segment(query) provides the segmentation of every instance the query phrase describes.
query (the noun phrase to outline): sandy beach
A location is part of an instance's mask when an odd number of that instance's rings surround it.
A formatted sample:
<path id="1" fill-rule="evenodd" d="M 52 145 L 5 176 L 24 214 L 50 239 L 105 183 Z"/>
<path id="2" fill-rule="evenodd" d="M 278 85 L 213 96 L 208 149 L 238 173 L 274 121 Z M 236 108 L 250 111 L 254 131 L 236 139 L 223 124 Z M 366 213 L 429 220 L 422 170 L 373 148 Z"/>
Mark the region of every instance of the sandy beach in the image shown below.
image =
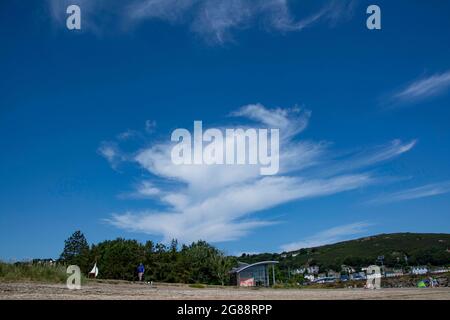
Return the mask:
<path id="1" fill-rule="evenodd" d="M 16 300 L 25 299 L 72 300 L 112 299 L 117 300 L 193 300 L 204 299 L 223 300 L 227 299 L 236 300 L 319 300 L 323 299 L 328 300 L 392 300 L 396 299 L 417 300 L 450 300 L 450 288 L 390 288 L 376 290 L 354 289 L 269 289 L 263 288 L 253 289 L 230 287 L 217 287 L 193 288 L 186 285 L 156 284 L 152 286 L 148 284 L 119 282 L 120 283 L 104 283 L 90 282 L 82 286 L 81 290 L 68 290 L 64 284 L 23 283 L 0 283 L 0 300 L 12 299 Z"/>

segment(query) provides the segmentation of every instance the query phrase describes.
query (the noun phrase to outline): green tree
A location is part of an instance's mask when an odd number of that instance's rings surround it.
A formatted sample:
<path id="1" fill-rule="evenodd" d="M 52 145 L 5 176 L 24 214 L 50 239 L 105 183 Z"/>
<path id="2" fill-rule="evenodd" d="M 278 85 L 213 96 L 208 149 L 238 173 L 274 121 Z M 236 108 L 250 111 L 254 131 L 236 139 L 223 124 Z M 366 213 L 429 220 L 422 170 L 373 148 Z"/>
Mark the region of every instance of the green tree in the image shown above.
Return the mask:
<path id="1" fill-rule="evenodd" d="M 218 283 L 218 279 L 215 271 L 212 266 L 211 261 L 212 257 L 218 253 L 217 249 L 204 241 L 200 241 L 193 243 L 185 250 L 184 255 L 184 264 L 189 266 L 190 270 L 190 282 L 211 283 Z"/>
<path id="2" fill-rule="evenodd" d="M 65 242 L 64 249 L 60 256 L 60 261 L 67 265 L 78 265 L 83 272 L 87 273 L 89 266 L 89 258 L 90 254 L 89 250 L 89 246 L 86 239 L 84 235 L 81 231 L 75 231 Z"/>
<path id="3" fill-rule="evenodd" d="M 99 272 L 99 276 L 102 278 L 129 280 L 135 280 L 137 276 L 137 267 L 140 263 L 144 263 L 146 256 L 146 247 L 137 241 L 135 240 L 127 240 L 120 238 L 110 241 L 104 241 L 93 247 L 92 250 L 97 257 Z"/>
<path id="4" fill-rule="evenodd" d="M 233 258 L 225 256 L 222 252 L 216 252 L 218 253 L 212 255 L 211 259 L 211 263 L 214 270 L 214 272 L 222 286 L 229 283 L 230 281 L 230 276 L 229 272 L 233 266 L 237 263 L 236 262 Z"/>

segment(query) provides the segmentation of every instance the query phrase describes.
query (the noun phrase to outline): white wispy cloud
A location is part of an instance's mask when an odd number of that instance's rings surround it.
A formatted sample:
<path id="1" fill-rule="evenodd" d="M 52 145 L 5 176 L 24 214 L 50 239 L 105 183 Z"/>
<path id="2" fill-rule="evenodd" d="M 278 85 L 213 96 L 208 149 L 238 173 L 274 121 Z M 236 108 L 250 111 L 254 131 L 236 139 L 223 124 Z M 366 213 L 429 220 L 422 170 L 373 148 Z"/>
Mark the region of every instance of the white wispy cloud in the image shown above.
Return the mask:
<path id="1" fill-rule="evenodd" d="M 383 195 L 375 199 L 368 202 L 368 204 L 381 204 L 411 200 L 422 198 L 435 196 L 443 194 L 450 193 L 450 181 L 446 181 L 444 182 L 434 183 L 421 186 Z"/>
<path id="2" fill-rule="evenodd" d="M 108 161 L 113 169 L 116 169 L 118 165 L 122 162 L 127 160 L 126 157 L 119 148 L 116 142 L 108 142 L 104 142 L 103 141 L 97 151 L 102 156 Z"/>
<path id="3" fill-rule="evenodd" d="M 124 199 L 154 199 L 159 196 L 161 195 L 161 190 L 155 186 L 155 184 L 150 181 L 141 181 L 141 182 L 135 185 L 134 187 L 134 191 L 130 192 L 127 192 L 119 194 L 119 198 Z"/>
<path id="4" fill-rule="evenodd" d="M 450 87 L 450 70 L 443 73 L 439 73 L 426 77 L 420 79 L 411 83 L 404 88 L 400 91 L 394 94 L 391 99 L 394 103 L 401 104 L 410 103 L 420 101 L 424 99 L 438 95 L 449 91 Z"/>
<path id="5" fill-rule="evenodd" d="M 236 111 L 231 113 L 232 116 L 241 117 L 245 117 L 268 126 L 269 127 L 275 127 L 281 129 L 282 138 L 288 139 L 305 130 L 310 120 L 311 112 L 307 110 L 303 110 L 299 107 L 296 107 L 288 109 L 284 109 L 278 108 L 270 110 L 265 108 L 263 105 L 258 103 L 259 104 L 253 104 L 247 105 Z"/>
<path id="6" fill-rule="evenodd" d="M 321 20 L 327 20 L 334 23 L 351 12 L 353 1 L 330 1 L 317 11 L 301 19 L 296 20 L 289 9 L 289 1 L 285 0 L 189 0 L 182 1 L 170 0 L 145 0 L 130 6 L 128 13 L 132 19 L 156 18 L 176 23 L 187 24 L 195 32 L 214 42 L 222 43 L 232 39 L 231 31 L 240 28 L 244 28 L 259 22 L 264 24 L 265 28 L 283 32 L 299 31 Z"/>
<path id="7" fill-rule="evenodd" d="M 256 228 L 273 224 L 279 222 L 269 218 L 261 219 L 257 213 L 288 202 L 324 196 L 357 189 L 379 182 L 374 173 L 361 170 L 366 166 L 389 160 L 411 149 L 414 145 L 396 140 L 384 147 L 378 147 L 355 158 L 357 171 L 350 165 L 351 159 L 339 159 L 346 163 L 347 168 L 326 175 L 322 173 L 327 167 L 325 159 L 334 157 L 328 143 L 299 140 L 300 133 L 307 128 L 311 113 L 298 108 L 282 109 L 270 109 L 260 104 L 245 105 L 231 115 L 244 118 L 244 127 L 249 126 L 249 121 L 253 122 L 252 128 L 280 128 L 280 173 L 276 176 L 261 176 L 258 165 L 175 165 L 171 160 L 171 150 L 173 143 L 169 141 L 156 143 L 135 153 L 131 160 L 147 171 L 151 176 L 155 177 L 154 182 L 147 178 L 144 183 L 137 186 L 135 194 L 142 197 L 155 198 L 163 204 L 166 209 L 116 213 L 109 218 L 108 222 L 120 228 L 162 236 L 166 241 L 177 237 L 182 243 L 202 239 L 213 242 L 225 241 L 238 239 Z M 318 174 L 314 173 L 313 168 L 317 168 Z M 160 184 L 165 181 L 170 183 Z"/>
<path id="8" fill-rule="evenodd" d="M 145 131 L 148 133 L 153 133 L 156 127 L 156 125 L 157 125 L 155 120 L 146 120 L 145 123 Z"/>
<path id="9" fill-rule="evenodd" d="M 109 221 L 114 225 L 120 228 L 164 236 L 164 240 L 168 241 L 172 238 L 176 238 L 183 242 L 188 242 L 201 239 L 213 242 L 235 240 L 247 234 L 251 229 L 276 223 L 275 221 L 254 219 L 248 218 L 251 213 L 261 211 L 289 201 L 327 195 L 354 189 L 370 183 L 370 177 L 365 175 L 358 175 L 354 176 L 345 176 L 324 181 L 320 180 L 303 181 L 302 179 L 289 177 L 265 177 L 254 182 L 241 185 L 237 184 L 226 188 L 213 195 L 194 201 L 189 197 L 182 207 L 178 207 L 179 211 L 165 212 L 145 212 L 137 215 L 130 213 L 115 215 Z M 171 203 L 172 207 L 177 207 L 178 203 Z"/>
<path id="10" fill-rule="evenodd" d="M 295 1 L 283 0 L 132 0 L 128 1 L 116 0 L 48 0 L 52 17 L 61 24 L 66 18 L 65 9 L 70 4 L 78 4 L 82 8 L 83 18 L 83 27 L 100 34 L 102 30 L 112 26 L 105 26 L 109 21 L 121 25 L 125 24 L 132 25 L 144 20 L 156 19 L 173 24 L 185 25 L 192 31 L 211 43 L 223 43 L 233 39 L 232 32 L 240 29 L 263 25 L 263 29 L 284 32 L 299 31 L 321 21 L 334 25 L 339 21 L 352 15 L 355 4 L 355 0 L 329 0 L 321 7 L 317 8 L 315 12 L 303 14 L 303 18 L 296 19 L 289 8 L 289 3 Z"/>
<path id="11" fill-rule="evenodd" d="M 299 31 L 319 21 L 328 21 L 334 24 L 340 19 L 351 14 L 354 2 L 345 0 L 339 1 L 332 0 L 315 12 L 300 19 L 295 19 L 290 11 L 288 0 L 189 0 L 182 1 L 169 0 L 147 0 L 136 2 L 129 7 L 128 15 L 132 20 L 155 18 L 175 23 L 188 25 L 192 31 L 213 42 L 222 43 L 232 39 L 231 31 L 238 29 L 246 28 L 259 23 L 264 25 L 266 29 L 286 32 Z"/>
<path id="12" fill-rule="evenodd" d="M 417 143 L 416 138 L 408 142 L 403 142 L 399 139 L 395 139 L 385 144 L 350 153 L 344 155 L 344 158 L 340 157 L 336 157 L 336 159 L 331 159 L 324 164 L 325 169 L 321 171 L 321 175 L 334 175 L 339 173 L 356 171 L 362 169 L 366 169 L 370 167 L 393 159 L 411 150 Z"/>
<path id="13" fill-rule="evenodd" d="M 139 135 L 139 132 L 138 132 L 134 130 L 129 130 L 131 129 L 124 131 L 117 135 L 117 139 L 123 141 L 131 139 Z"/>
<path id="14" fill-rule="evenodd" d="M 367 232 L 369 226 L 373 225 L 366 222 L 358 222 L 349 224 L 338 226 L 322 231 L 314 235 L 303 240 L 282 245 L 281 248 L 282 251 L 293 251 L 298 250 L 304 248 L 309 248 L 316 247 L 339 242 L 351 239 L 349 238 L 360 234 Z"/>

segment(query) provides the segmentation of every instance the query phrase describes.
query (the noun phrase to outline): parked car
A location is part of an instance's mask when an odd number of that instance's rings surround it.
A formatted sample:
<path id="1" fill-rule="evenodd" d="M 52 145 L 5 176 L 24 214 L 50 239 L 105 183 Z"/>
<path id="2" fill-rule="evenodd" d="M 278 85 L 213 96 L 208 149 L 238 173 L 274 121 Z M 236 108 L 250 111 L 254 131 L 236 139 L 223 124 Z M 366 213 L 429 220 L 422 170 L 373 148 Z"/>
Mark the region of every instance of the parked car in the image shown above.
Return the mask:
<path id="1" fill-rule="evenodd" d="M 347 275 L 341 275 L 340 278 L 341 281 L 346 282 L 344 281 L 349 281 L 350 279 L 351 278 Z"/>
<path id="2" fill-rule="evenodd" d="M 332 277 L 321 277 L 323 278 L 319 278 L 314 281 L 316 283 L 322 284 L 325 283 L 332 283 L 336 282 L 336 278 Z"/>

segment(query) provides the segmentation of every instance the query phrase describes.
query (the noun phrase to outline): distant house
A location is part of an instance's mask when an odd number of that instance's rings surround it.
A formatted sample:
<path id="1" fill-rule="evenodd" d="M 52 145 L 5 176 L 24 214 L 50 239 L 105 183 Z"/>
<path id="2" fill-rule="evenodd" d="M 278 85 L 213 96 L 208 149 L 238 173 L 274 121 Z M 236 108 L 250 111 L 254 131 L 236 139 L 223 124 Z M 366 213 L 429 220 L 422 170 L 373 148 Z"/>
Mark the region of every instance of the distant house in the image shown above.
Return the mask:
<path id="1" fill-rule="evenodd" d="M 308 274 L 304 276 L 304 278 L 312 282 L 316 279 L 315 278 L 314 274 Z"/>
<path id="2" fill-rule="evenodd" d="M 345 265 L 341 265 L 342 274 L 343 273 L 345 273 L 350 274 L 356 272 L 356 271 L 353 267 Z"/>
<path id="3" fill-rule="evenodd" d="M 412 267 L 411 272 L 411 274 L 417 275 L 421 275 L 426 274 L 429 272 L 428 267 L 424 266 L 415 266 L 417 267 Z"/>
<path id="4" fill-rule="evenodd" d="M 308 274 L 318 274 L 319 272 L 319 266 L 313 265 L 315 266 L 310 266 L 306 268 Z"/>
<path id="5" fill-rule="evenodd" d="M 292 274 L 304 274 L 306 272 L 306 268 L 304 267 L 296 269 L 295 268 L 292 272 Z"/>
<path id="6" fill-rule="evenodd" d="M 32 264 L 36 264 L 43 265 L 52 266 L 56 265 L 56 261 L 53 259 L 33 259 L 32 262 Z"/>
<path id="7" fill-rule="evenodd" d="M 404 272 L 402 268 L 394 268 L 384 267 L 382 274 L 385 276 L 383 277 L 399 277 L 404 275 Z"/>
<path id="8" fill-rule="evenodd" d="M 401 270 L 393 270 L 391 271 L 385 271 L 385 277 L 400 277 L 404 275 L 404 272 Z"/>
<path id="9" fill-rule="evenodd" d="M 292 271 L 292 274 L 304 274 L 317 275 L 319 272 L 319 266 L 313 265 L 315 266 L 311 266 L 298 268 Z"/>

